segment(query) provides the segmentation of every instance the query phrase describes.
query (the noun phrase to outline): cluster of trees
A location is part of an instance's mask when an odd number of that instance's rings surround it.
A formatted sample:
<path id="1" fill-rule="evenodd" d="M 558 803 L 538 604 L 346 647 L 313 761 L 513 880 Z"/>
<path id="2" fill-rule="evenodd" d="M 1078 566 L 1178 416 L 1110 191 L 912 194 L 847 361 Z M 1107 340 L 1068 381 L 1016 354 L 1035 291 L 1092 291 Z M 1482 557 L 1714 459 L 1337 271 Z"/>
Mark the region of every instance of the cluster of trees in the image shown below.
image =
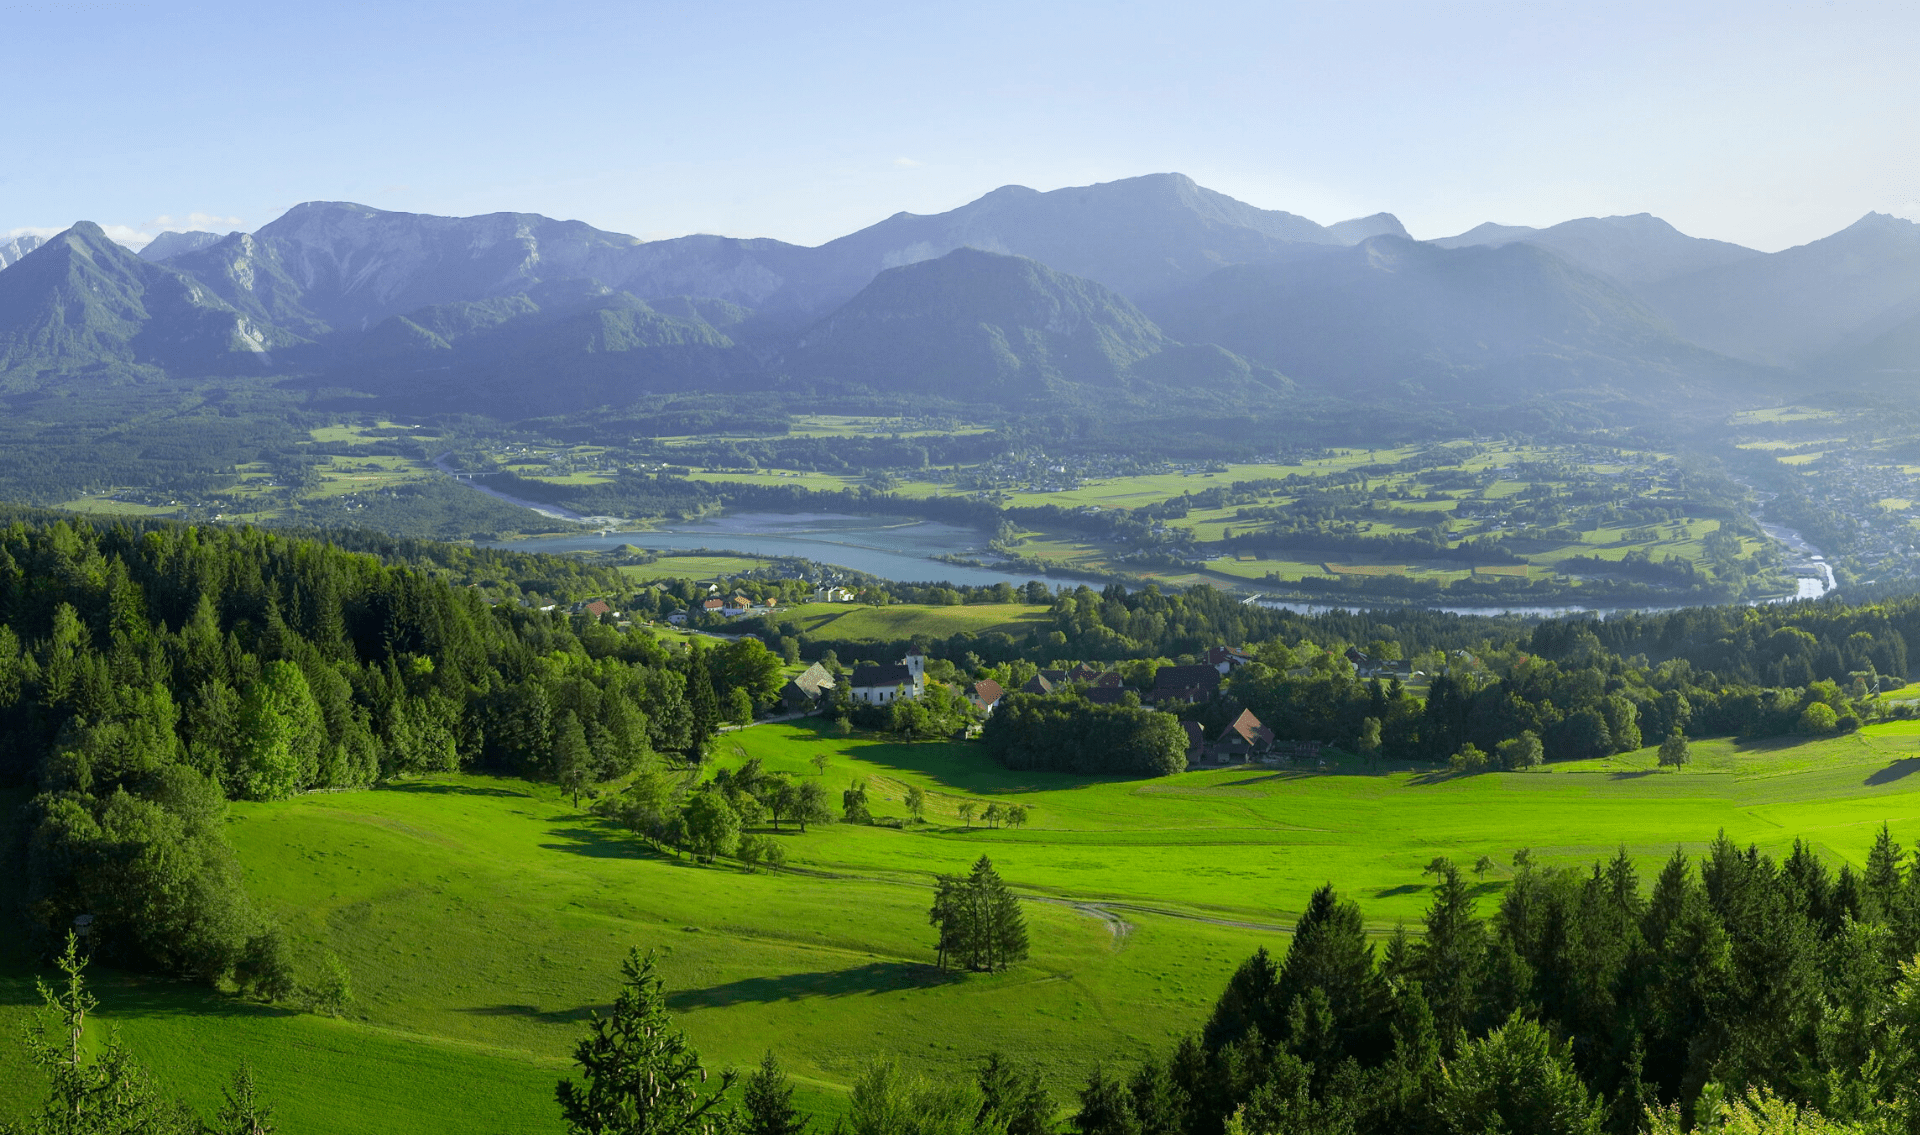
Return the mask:
<path id="1" fill-rule="evenodd" d="M 1016 693 L 1004 695 L 989 716 L 981 735 L 988 754 L 1010 769 L 1160 777 L 1186 769 L 1187 735 L 1175 716 L 1138 706 L 1092 704 L 1072 691 L 1051 695 Z"/>
<path id="2" fill-rule="evenodd" d="M 250 530 L 18 521 L 0 531 L 0 778 L 34 789 L 22 826 L 29 920 L 48 936 L 91 913 L 100 946 L 125 961 L 251 986 L 269 994 L 291 987 L 278 934 L 249 904 L 222 828 L 227 798 L 274 799 L 305 790 L 362 787 L 391 776 L 476 765 L 557 780 L 578 792 L 595 781 L 703 753 L 721 722 L 774 702 L 781 660 L 750 639 L 713 650 L 668 651 L 650 637 L 507 603 L 488 607 L 476 587 L 454 587 L 456 571 L 513 573 L 557 592 L 587 579 L 579 566 L 555 558 L 551 581 L 527 578 L 534 561 L 446 551 L 433 570 L 395 565 L 318 541 Z"/>
<path id="3" fill-rule="evenodd" d="M 765 771 L 759 758 L 751 758 L 735 769 L 720 768 L 704 783 L 689 787 L 686 777 L 650 767 L 635 776 L 625 791 L 596 801 L 594 809 L 657 846 L 689 853 L 705 863 L 724 856 L 739 859 L 750 867 L 762 863 L 778 868 L 787 856 L 779 841 L 750 830 L 770 824 L 777 835 L 783 822 L 804 832 L 810 824 L 827 824 L 833 819 L 827 790 L 818 778 L 798 778 Z"/>
<path id="4" fill-rule="evenodd" d="M 1122 1080 L 1097 1071 L 1084 1089 L 1074 1127 L 1084 1135 L 1275 1133 L 1471 1135 L 1493 1130 L 1560 1135 L 1692 1130 L 1909 1133 L 1920 1129 L 1920 901 L 1920 855 L 1909 862 L 1883 828 L 1863 873 L 1831 870 L 1804 844 L 1781 862 L 1718 838 L 1697 865 L 1676 851 L 1646 894 L 1626 853 L 1584 871 L 1541 866 L 1524 853 L 1492 919 L 1477 918 L 1472 890 L 1451 862 L 1437 859 L 1428 869 L 1436 880 L 1420 938 L 1398 933 L 1380 952 L 1368 941 L 1360 908 L 1327 886 L 1314 893 L 1282 959 L 1260 950 L 1237 970 L 1203 1030 Z M 1765 1116 L 1796 1115 L 1803 1126 L 1763 1126 Z"/>
<path id="5" fill-rule="evenodd" d="M 936 954 L 939 967 L 954 966 L 981 972 L 1000 971 L 1028 957 L 1028 939 L 1025 923 L 1017 901 L 988 858 L 983 854 L 966 877 L 938 875 L 935 898 L 929 913 L 929 922 L 937 928 Z"/>

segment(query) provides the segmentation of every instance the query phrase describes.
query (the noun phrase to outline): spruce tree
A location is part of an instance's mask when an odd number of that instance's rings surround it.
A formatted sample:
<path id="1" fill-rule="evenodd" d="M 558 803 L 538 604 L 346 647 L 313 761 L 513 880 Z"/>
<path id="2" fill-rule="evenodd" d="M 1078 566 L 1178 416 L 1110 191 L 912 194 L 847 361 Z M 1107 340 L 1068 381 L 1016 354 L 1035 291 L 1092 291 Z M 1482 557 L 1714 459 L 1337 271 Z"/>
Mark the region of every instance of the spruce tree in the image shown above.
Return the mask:
<path id="1" fill-rule="evenodd" d="M 757 1070 L 746 1078 L 743 1095 L 744 1116 L 741 1135 L 801 1135 L 808 1127 L 809 1119 L 792 1106 L 793 1086 L 769 1049 Z"/>
<path id="2" fill-rule="evenodd" d="M 1485 926 L 1474 917 L 1474 905 L 1469 889 L 1451 860 L 1439 858 L 1427 870 L 1438 878 L 1433 890 L 1435 898 L 1425 917 L 1426 935 L 1416 947 L 1417 969 L 1441 1035 L 1449 1039 L 1472 1021 L 1484 969 L 1486 946 Z"/>
<path id="3" fill-rule="evenodd" d="M 1029 946 L 1027 931 L 1017 900 L 984 854 L 975 864 L 970 875 L 969 885 L 980 928 L 976 968 L 989 971 L 1002 970 L 1027 958 Z"/>
<path id="4" fill-rule="evenodd" d="M 1865 888 L 1870 904 L 1871 917 L 1886 920 L 1902 906 L 1902 848 L 1892 839 L 1889 827 L 1884 822 L 1868 854 L 1864 878 Z"/>
<path id="5" fill-rule="evenodd" d="M 207 1135 L 272 1135 L 277 1130 L 272 1121 L 273 1109 L 260 1098 L 251 1065 L 243 1059 L 231 1083 L 224 1091 L 224 1101 L 214 1124 L 207 1129 Z"/>
<path id="6" fill-rule="evenodd" d="M 153 1078 L 122 1045 L 117 1030 L 109 1033 L 106 1043 L 96 1051 L 85 1039 L 87 1018 L 98 1003 L 83 980 L 87 961 L 80 956 L 75 937 L 69 932 L 63 952 L 55 962 L 67 979 L 57 992 L 42 982 L 36 984 L 45 1007 L 23 1030 L 28 1063 L 40 1068 L 49 1082 L 49 1092 L 30 1128 L 0 1127 L 0 1133 L 33 1132 L 48 1135 L 90 1135 L 107 1132 L 139 1132 L 148 1135 L 190 1135 L 196 1126 L 163 1096 Z"/>
<path id="7" fill-rule="evenodd" d="M 1102 1068 L 1096 1067 L 1084 1089 L 1079 1094 L 1080 1108 L 1071 1121 L 1073 1130 L 1080 1135 L 1139 1135 L 1140 1127 L 1131 1105 L 1131 1099 L 1124 1084 L 1118 1079 L 1108 1077 Z"/>
<path id="8" fill-rule="evenodd" d="M 1357 903 L 1342 900 L 1329 883 L 1315 891 L 1297 925 L 1273 988 L 1269 1022 L 1283 1025 L 1294 1011 L 1294 1002 L 1316 989 L 1323 992 L 1339 1031 L 1337 1050 L 1330 1055 L 1335 1063 L 1351 1054 L 1370 1064 L 1383 1055 L 1388 1040 L 1384 1026 L 1386 985 L 1375 970 L 1373 948 L 1366 935 L 1364 918 Z M 1331 1072 L 1331 1063 L 1321 1072 Z"/>
<path id="9" fill-rule="evenodd" d="M 562 789 L 570 793 L 575 808 L 579 807 L 579 798 L 591 775 L 593 760 L 583 725 L 571 709 L 562 712 L 556 726 L 554 738 L 553 764 L 555 780 Z"/>
<path id="10" fill-rule="evenodd" d="M 723 1072 L 718 1090 L 702 1096 L 709 1075 L 683 1032 L 674 1027 L 665 1005 L 664 988 L 651 951 L 643 958 L 636 948 L 622 964 L 623 983 L 609 1016 L 591 1013 L 588 1036 L 575 1046 L 575 1060 L 582 1069 L 584 1085 L 569 1079 L 560 1081 L 555 1092 L 569 1135 L 710 1135 L 732 1129 L 738 1117 L 718 1110 L 737 1077 L 732 1071 Z"/>

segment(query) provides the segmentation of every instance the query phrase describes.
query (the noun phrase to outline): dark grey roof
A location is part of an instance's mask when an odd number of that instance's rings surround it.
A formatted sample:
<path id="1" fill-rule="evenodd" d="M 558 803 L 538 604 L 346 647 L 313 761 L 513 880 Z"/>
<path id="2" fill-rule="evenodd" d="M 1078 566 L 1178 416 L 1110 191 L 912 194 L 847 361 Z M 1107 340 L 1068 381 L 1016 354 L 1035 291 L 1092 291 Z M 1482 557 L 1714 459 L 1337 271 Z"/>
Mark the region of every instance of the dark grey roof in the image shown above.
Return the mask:
<path id="1" fill-rule="evenodd" d="M 912 675 L 908 667 L 902 663 L 890 665 L 865 665 L 854 669 L 850 684 L 855 688 L 889 688 L 910 683 Z"/>
<path id="2" fill-rule="evenodd" d="M 1177 690 L 1218 687 L 1221 677 L 1215 667 L 1204 665 L 1162 667 L 1155 672 L 1155 690 Z"/>

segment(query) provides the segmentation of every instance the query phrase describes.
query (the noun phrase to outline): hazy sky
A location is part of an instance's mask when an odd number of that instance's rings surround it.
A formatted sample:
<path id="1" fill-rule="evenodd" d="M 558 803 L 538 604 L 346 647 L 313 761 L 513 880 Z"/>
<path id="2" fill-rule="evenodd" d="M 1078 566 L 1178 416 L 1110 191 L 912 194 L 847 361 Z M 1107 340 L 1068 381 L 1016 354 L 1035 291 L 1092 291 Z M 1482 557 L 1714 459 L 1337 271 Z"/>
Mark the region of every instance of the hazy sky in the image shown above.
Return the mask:
<path id="1" fill-rule="evenodd" d="M 940 212 L 1009 182 L 1047 189 L 1173 169 L 1248 202 L 1330 221 L 1392 210 L 1417 237 L 1446 236 L 1485 221 L 1542 225 L 1577 216 L 1653 211 L 1686 231 L 1771 250 L 1821 237 L 1873 210 L 1920 216 L 1920 6 L 1799 3 L 1152 3 L 1115 2 L 785 3 L 408 3 L 0 4 L 0 105 L 7 107 L 0 179 L 0 231 L 90 220 L 149 235 L 163 228 L 255 229 L 300 200 L 347 199 L 382 208 L 452 214 L 528 210 L 652 238 L 699 231 L 817 243 L 899 211 Z"/>

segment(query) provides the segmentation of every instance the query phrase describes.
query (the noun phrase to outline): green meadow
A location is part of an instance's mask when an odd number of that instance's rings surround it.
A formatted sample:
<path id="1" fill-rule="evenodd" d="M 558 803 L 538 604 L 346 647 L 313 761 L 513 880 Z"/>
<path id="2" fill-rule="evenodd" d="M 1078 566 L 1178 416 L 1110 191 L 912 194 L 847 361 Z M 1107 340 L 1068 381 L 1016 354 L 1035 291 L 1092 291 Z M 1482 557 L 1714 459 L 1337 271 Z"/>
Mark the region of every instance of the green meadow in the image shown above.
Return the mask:
<path id="1" fill-rule="evenodd" d="M 631 945 L 660 951 L 676 1014 L 713 1065 L 747 1065 L 771 1047 L 792 1070 L 810 1107 L 833 1113 L 863 1061 L 887 1054 L 931 1074 L 960 1074 L 995 1048 L 1037 1059 L 1062 1093 L 1100 1061 L 1124 1065 L 1200 1024 L 1231 970 L 1259 944 L 1276 948 L 1312 888 L 1330 880 L 1361 902 L 1376 933 L 1417 921 L 1426 901 L 1424 867 L 1438 854 L 1470 866 L 1485 854 L 1501 865 L 1477 881 L 1484 911 L 1497 902 L 1515 848 L 1552 863 L 1583 863 L 1625 845 L 1649 877 L 1676 845 L 1697 852 L 1717 831 L 1775 852 L 1804 837 L 1830 859 L 1858 864 L 1883 820 L 1908 844 L 1920 838 L 1920 724 L 1887 724 L 1829 740 L 1751 745 L 1699 741 L 1684 772 L 1656 770 L 1651 751 L 1521 773 L 1466 777 L 1340 759 L 1324 770 L 1226 768 L 1139 782 L 1008 771 L 990 763 L 977 745 L 834 735 L 810 722 L 760 725 L 723 738 L 721 763 L 753 757 L 798 777 L 822 777 L 831 794 L 862 778 L 881 820 L 902 818 L 908 786 L 928 794 L 927 823 L 900 827 L 833 824 L 781 835 L 788 868 L 761 874 L 658 853 L 537 784 L 467 774 L 232 808 L 231 834 L 257 900 L 283 918 L 303 959 L 340 958 L 352 975 L 354 1002 L 340 1019 L 253 1005 L 181 983 L 99 971 L 102 1014 L 169 1083 L 205 1108 L 242 1055 L 257 1065 L 288 1130 L 528 1132 L 553 1129 L 552 1088 L 589 1011 L 610 1002 L 619 959 Z M 960 976 L 935 970 L 926 913 L 934 874 L 959 871 L 985 853 L 1026 898 L 1033 956 L 1006 974 Z M 16 945 L 0 967 L 0 1027 L 10 1036 L 31 995 L 30 971 Z M 1013 801 L 1031 809 L 1026 828 L 989 829 L 960 820 L 959 805 Z M 0 1054 L 0 1109 L 17 1106 L 34 1089 L 9 1042 Z"/>
<path id="2" fill-rule="evenodd" d="M 804 604 L 781 613 L 780 621 L 792 621 L 808 634 L 832 639 L 904 641 L 920 634 L 942 639 L 965 631 L 979 635 L 998 632 L 1020 637 L 1047 623 L 1049 608 L 1020 604 L 977 604 L 946 606 L 900 605 L 878 607 L 855 604 Z"/>

